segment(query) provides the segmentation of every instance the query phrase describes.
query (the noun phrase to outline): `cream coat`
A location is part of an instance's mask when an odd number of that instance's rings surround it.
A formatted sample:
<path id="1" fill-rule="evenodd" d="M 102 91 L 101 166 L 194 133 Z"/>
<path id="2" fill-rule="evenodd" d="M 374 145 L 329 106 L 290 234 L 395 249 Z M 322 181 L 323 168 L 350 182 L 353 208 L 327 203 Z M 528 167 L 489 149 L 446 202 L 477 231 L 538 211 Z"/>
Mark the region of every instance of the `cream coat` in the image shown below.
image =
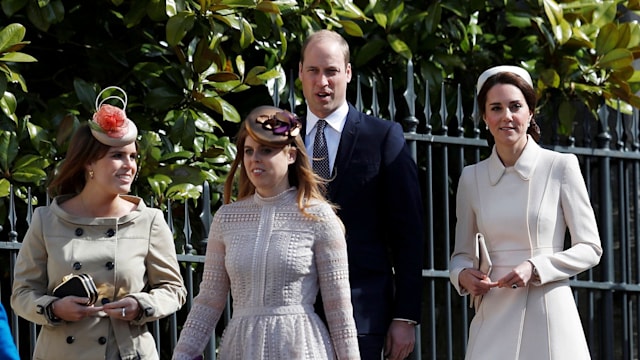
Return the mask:
<path id="1" fill-rule="evenodd" d="M 184 302 L 186 294 L 176 257 L 172 234 L 160 210 L 147 208 L 141 199 L 133 196 L 122 196 L 127 200 L 137 204 L 137 209 L 122 218 L 79 218 L 66 213 L 58 205 L 69 197 L 57 197 L 50 206 L 37 208 L 18 255 L 11 304 L 18 315 L 34 323 L 43 325 L 39 334 L 33 359 L 158 359 L 154 339 L 148 331 L 146 323 L 166 316 L 178 310 Z M 60 284 L 64 275 L 86 273 L 92 276 L 99 290 L 98 305 L 127 296 L 135 297 L 142 308 L 142 318 L 131 322 L 105 317 L 94 317 L 75 322 L 50 322 L 43 309 L 57 298 L 50 295 L 54 287 Z"/>
<path id="2" fill-rule="evenodd" d="M 455 245 L 450 264 L 450 279 L 461 296 L 468 292 L 459 286 L 458 277 L 462 269 L 473 267 L 474 253 L 474 234 L 479 231 L 485 235 L 493 267 L 490 278 L 496 281 L 523 261 L 530 260 L 538 270 L 540 281 L 523 288 L 494 288 L 487 293 L 471 323 L 466 359 L 517 360 L 533 359 L 538 360 L 590 359 L 589 351 L 568 279 L 598 264 L 602 253 L 597 225 L 577 159 L 574 155 L 563 154 L 542 149 L 530 138 L 516 165 L 507 169 L 503 166 L 494 149 L 490 157 L 482 162 L 464 168 L 459 183 L 457 199 L 457 219 Z M 563 249 L 567 226 L 572 237 L 569 249 Z"/>

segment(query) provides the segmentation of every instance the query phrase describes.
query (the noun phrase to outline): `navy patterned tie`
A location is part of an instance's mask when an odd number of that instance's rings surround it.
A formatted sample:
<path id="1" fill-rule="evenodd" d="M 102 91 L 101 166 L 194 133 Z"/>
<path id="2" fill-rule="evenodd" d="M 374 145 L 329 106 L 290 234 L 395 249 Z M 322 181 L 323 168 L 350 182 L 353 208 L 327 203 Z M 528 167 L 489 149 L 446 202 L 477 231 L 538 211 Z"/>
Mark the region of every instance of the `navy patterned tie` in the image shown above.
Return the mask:
<path id="1" fill-rule="evenodd" d="M 327 145 L 325 136 L 324 131 L 326 124 L 326 120 L 320 119 L 317 123 L 313 149 L 313 170 L 319 175 L 325 179 L 329 179 L 331 175 L 329 164 L 329 158 Z"/>

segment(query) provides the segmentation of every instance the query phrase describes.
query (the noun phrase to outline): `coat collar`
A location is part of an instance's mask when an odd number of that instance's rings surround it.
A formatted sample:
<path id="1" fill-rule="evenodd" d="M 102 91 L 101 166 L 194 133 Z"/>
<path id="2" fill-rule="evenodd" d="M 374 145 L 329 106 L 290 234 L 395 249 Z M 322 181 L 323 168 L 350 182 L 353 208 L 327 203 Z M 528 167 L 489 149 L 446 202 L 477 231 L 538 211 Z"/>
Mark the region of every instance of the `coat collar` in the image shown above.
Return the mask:
<path id="1" fill-rule="evenodd" d="M 79 217 L 68 213 L 61 208 L 59 205 L 76 195 L 74 194 L 70 194 L 66 195 L 56 196 L 50 206 L 51 211 L 59 217 L 71 223 L 81 225 L 107 225 L 111 226 L 116 224 L 119 225 L 129 222 L 139 217 L 146 209 L 146 205 L 142 199 L 136 196 L 130 195 L 120 195 L 120 197 L 137 205 L 136 209 L 132 211 L 128 214 L 119 218 L 105 218 L 83 217 Z"/>
<path id="2" fill-rule="evenodd" d="M 528 135 L 528 140 L 522 153 L 513 167 L 516 173 L 520 176 L 522 180 L 528 181 L 533 174 L 541 149 L 539 145 Z M 490 184 L 493 186 L 497 185 L 507 169 L 503 164 L 497 153 L 495 145 L 489 158 L 489 170 Z"/>

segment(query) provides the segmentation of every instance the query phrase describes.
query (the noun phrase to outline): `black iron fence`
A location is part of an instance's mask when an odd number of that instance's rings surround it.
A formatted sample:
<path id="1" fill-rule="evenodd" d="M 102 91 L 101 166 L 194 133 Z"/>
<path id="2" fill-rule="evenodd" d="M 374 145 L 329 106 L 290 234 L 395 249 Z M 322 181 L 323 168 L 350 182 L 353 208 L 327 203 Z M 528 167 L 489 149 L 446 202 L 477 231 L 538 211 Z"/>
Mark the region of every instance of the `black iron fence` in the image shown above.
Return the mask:
<path id="1" fill-rule="evenodd" d="M 640 232 L 638 200 L 640 196 L 640 125 L 637 111 L 630 115 L 624 115 L 614 109 L 603 106 L 596 119 L 586 116 L 564 137 L 558 133 L 558 119 L 538 119 L 545 134 L 543 146 L 557 151 L 577 154 L 597 217 L 604 253 L 600 265 L 570 280 L 593 359 L 638 359 L 640 312 L 640 247 L 637 242 Z M 368 113 L 401 122 L 405 127 L 405 137 L 419 166 L 426 220 L 426 228 L 422 294 L 423 298 L 423 313 L 415 359 L 463 359 L 465 350 L 468 325 L 473 314 L 468 305 L 468 298 L 458 297 L 449 282 L 448 263 L 453 244 L 455 220 L 455 196 L 458 178 L 464 166 L 479 161 L 489 154 L 489 148 L 476 118 L 476 106 L 470 114 L 464 114 L 460 89 L 446 89 L 447 85 L 442 84 L 438 113 L 433 112 L 428 92 L 424 97 L 422 115 L 415 111 L 416 95 L 411 84 L 404 93 L 403 115 L 397 113 L 393 93 L 390 89 L 387 115 L 378 114 L 379 105 L 374 84 Z M 191 224 L 188 206 L 180 206 L 185 212 L 181 230 L 174 227 L 172 204 L 168 206 L 167 219 L 174 232 L 185 238 L 185 254 L 178 254 L 189 295 L 185 306 L 175 314 L 151 325 L 162 357 L 169 358 L 198 287 L 204 259 L 203 255 L 190 255 L 195 244 L 202 254 L 201 238 L 193 240 L 194 226 L 204 226 L 206 230 L 194 232 L 199 234 L 206 233 L 212 216 L 209 190 L 205 183 L 198 224 Z M 8 239 L 0 239 L 0 258 L 9 260 L 12 269 L 23 235 L 14 231 L 17 219 L 30 220 L 32 208 L 25 214 L 16 214 L 13 196 L 10 200 Z M 10 312 L 11 325 L 23 358 L 29 359 L 38 329 Z M 364 109 L 359 80 L 357 86 L 356 107 Z M 215 341 L 211 341 L 207 348 L 208 359 L 215 359 Z M 227 312 L 215 332 L 219 334 L 229 317 Z M 458 98 L 448 101 L 446 93 L 453 93 Z M 4 306 L 10 311 L 7 296 L 3 294 Z M 273 99 L 274 104 L 281 104 L 276 94 Z M 450 115 L 446 104 L 454 104 Z M 288 104 L 296 102 L 291 93 Z M 413 81 L 409 70 L 408 85 Z"/>

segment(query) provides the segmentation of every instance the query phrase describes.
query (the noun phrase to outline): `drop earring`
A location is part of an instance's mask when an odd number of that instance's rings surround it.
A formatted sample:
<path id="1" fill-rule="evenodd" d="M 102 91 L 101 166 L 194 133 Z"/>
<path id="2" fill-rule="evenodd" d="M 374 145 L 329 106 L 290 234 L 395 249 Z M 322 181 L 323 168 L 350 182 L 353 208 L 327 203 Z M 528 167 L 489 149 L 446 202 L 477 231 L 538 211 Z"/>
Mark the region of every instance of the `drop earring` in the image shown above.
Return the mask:
<path id="1" fill-rule="evenodd" d="M 94 172 L 91 168 L 89 171 L 89 175 L 92 180 L 94 177 Z"/>

